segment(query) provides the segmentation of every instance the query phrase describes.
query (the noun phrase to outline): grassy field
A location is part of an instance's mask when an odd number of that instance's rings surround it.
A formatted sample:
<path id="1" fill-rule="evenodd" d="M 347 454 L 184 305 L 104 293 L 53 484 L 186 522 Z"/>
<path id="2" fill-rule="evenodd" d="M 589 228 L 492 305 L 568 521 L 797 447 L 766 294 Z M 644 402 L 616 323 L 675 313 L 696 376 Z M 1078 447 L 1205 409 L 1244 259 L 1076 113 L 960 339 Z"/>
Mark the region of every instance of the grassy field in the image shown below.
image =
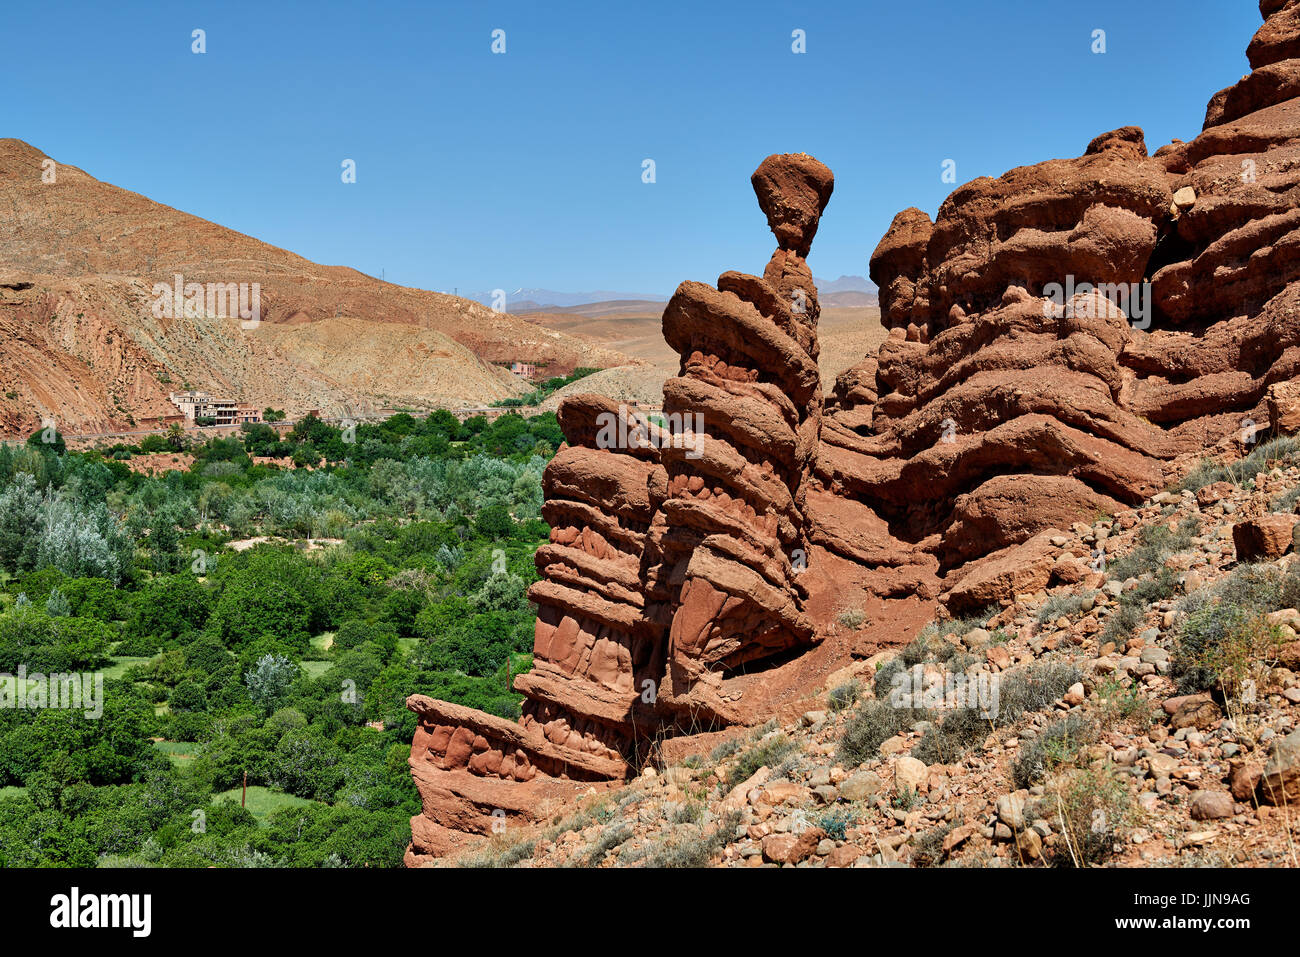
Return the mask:
<path id="1" fill-rule="evenodd" d="M 319 677 L 331 668 L 335 662 L 327 661 L 304 661 L 300 663 L 302 668 L 310 678 L 315 678 Z"/>
<path id="2" fill-rule="evenodd" d="M 112 664 L 101 671 L 106 679 L 120 679 L 130 667 L 153 660 L 148 657 L 118 656 L 112 656 Z"/>
<path id="3" fill-rule="evenodd" d="M 180 742 L 154 741 L 153 748 L 167 755 L 174 765 L 182 766 L 193 760 L 195 756 L 195 751 L 198 746 L 196 742 Z"/>
<path id="4" fill-rule="evenodd" d="M 247 790 L 246 807 L 260 823 L 273 812 L 288 808 L 308 806 L 317 802 L 275 791 L 261 785 L 250 785 Z M 237 804 L 240 800 L 242 788 L 236 787 L 214 796 L 214 801 L 219 801 L 227 797 L 233 799 Z"/>

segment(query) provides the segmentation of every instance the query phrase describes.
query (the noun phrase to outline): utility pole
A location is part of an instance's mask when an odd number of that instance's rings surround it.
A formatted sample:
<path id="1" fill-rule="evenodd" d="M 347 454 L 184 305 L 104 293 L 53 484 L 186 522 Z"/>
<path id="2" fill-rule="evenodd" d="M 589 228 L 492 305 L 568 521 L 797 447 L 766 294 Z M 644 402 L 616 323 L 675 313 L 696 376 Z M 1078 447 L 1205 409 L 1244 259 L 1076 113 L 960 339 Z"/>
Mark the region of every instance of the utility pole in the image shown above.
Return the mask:
<path id="1" fill-rule="evenodd" d="M 245 806 L 246 802 L 247 780 L 247 773 L 245 769 L 243 773 L 243 786 L 241 794 L 241 808 Z"/>

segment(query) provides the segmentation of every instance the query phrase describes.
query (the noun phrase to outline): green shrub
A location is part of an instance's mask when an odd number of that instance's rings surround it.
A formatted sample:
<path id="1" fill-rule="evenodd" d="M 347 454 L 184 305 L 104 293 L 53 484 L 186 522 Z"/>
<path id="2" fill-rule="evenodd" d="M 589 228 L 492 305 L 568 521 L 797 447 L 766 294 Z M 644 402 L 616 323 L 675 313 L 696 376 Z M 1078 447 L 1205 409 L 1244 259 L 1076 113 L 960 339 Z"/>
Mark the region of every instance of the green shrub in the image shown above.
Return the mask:
<path id="1" fill-rule="evenodd" d="M 1274 499 L 1270 504 L 1270 511 L 1280 513 L 1291 513 L 1295 511 L 1297 503 L 1300 503 L 1300 485 L 1297 485 Z"/>
<path id="2" fill-rule="evenodd" d="M 937 867 L 944 860 L 946 853 L 943 849 L 943 842 L 946 837 L 954 828 L 955 824 L 946 824 L 930 829 L 912 839 L 911 864 L 919 868 Z"/>
<path id="3" fill-rule="evenodd" d="M 742 746 L 742 741 L 738 738 L 731 738 L 716 745 L 710 754 L 710 760 L 715 765 L 724 760 L 736 754 Z"/>
<path id="4" fill-rule="evenodd" d="M 935 637 L 941 638 L 950 635 L 960 638 L 976 628 L 985 627 L 990 619 L 1001 610 L 995 606 L 990 606 L 972 614 L 927 625 L 922 634 L 929 632 Z"/>
<path id="5" fill-rule="evenodd" d="M 873 679 L 873 693 L 876 698 L 882 700 L 887 698 L 898 676 L 907 670 L 908 667 L 901 654 L 878 666 Z"/>
<path id="6" fill-rule="evenodd" d="M 1195 515 L 1184 518 L 1174 530 L 1163 524 L 1146 525 L 1139 531 L 1134 548 L 1126 555 L 1108 564 L 1107 573 L 1112 580 L 1122 581 L 1149 573 L 1158 573 L 1166 559 L 1190 547 L 1200 528 L 1200 519 Z"/>
<path id="7" fill-rule="evenodd" d="M 1055 866 L 1083 866 L 1103 863 L 1113 852 L 1118 832 L 1130 825 L 1133 819 L 1132 801 L 1127 786 L 1111 766 L 1073 770 L 1051 781 L 1047 787 L 1049 804 L 1057 809 L 1052 824 L 1062 837 L 1048 853 L 1048 861 Z"/>
<path id="8" fill-rule="evenodd" d="M 1099 644 L 1113 642 L 1120 647 L 1133 633 L 1136 628 L 1143 622 L 1145 609 L 1136 603 L 1121 601 L 1117 608 L 1107 617 L 1105 625 L 1101 633 Z"/>
<path id="9" fill-rule="evenodd" d="M 605 828 L 586 854 L 586 865 L 593 867 L 598 866 L 604 859 L 608 853 L 621 846 L 633 836 L 633 832 L 628 826 L 620 824 Z"/>
<path id="10" fill-rule="evenodd" d="M 1132 720 L 1139 732 L 1144 732 L 1150 728 L 1154 718 L 1154 711 L 1152 703 L 1140 695 L 1138 682 L 1131 682 L 1126 686 L 1114 678 L 1109 678 L 1097 685 L 1096 695 L 1101 703 L 1101 719 L 1106 726 L 1111 726 L 1125 720 Z"/>
<path id="11" fill-rule="evenodd" d="M 850 607 L 842 609 L 838 614 L 836 620 L 838 624 L 851 630 L 857 630 L 867 623 L 866 611 L 859 607 Z"/>
<path id="12" fill-rule="evenodd" d="M 1209 459 L 1202 459 L 1186 477 L 1174 486 L 1175 490 L 1185 490 L 1196 491 L 1205 486 L 1222 481 L 1229 481 L 1236 485 L 1242 485 L 1253 480 L 1255 475 L 1272 467 L 1272 463 L 1290 458 L 1300 447 L 1300 440 L 1291 436 L 1280 436 L 1258 444 L 1245 458 L 1222 466 Z"/>
<path id="13" fill-rule="evenodd" d="M 1240 565 L 1214 587 L 1213 592 L 1223 603 L 1249 612 L 1266 613 L 1283 607 L 1284 586 L 1291 587 L 1277 567 L 1268 563 L 1249 563 Z M 1292 576 L 1285 576 L 1296 581 Z"/>
<path id="14" fill-rule="evenodd" d="M 1272 660 L 1283 639 L 1279 629 L 1269 624 L 1262 613 L 1220 600 L 1189 615 L 1182 622 L 1176 647 L 1171 660 L 1170 674 L 1182 694 L 1215 689 L 1231 696 L 1241 690 L 1245 681 L 1258 679 Z"/>
<path id="15" fill-rule="evenodd" d="M 709 831 L 682 837 L 670 838 L 658 847 L 648 861 L 647 866 L 665 868 L 700 868 L 708 866 L 714 856 L 733 839 L 736 827 L 743 821 L 739 811 L 729 811 L 721 817 L 717 825 Z"/>
<path id="16" fill-rule="evenodd" d="M 855 679 L 832 689 L 828 696 L 828 708 L 833 714 L 851 707 L 859 698 L 861 689 L 859 684 Z"/>
<path id="17" fill-rule="evenodd" d="M 857 823 L 859 816 L 857 811 L 850 807 L 839 806 L 828 808 L 819 814 L 814 820 L 815 825 L 821 829 L 829 839 L 843 841 L 847 836 L 847 829 L 853 826 Z"/>
<path id="18" fill-rule="evenodd" d="M 531 839 L 509 843 L 504 848 L 492 842 L 475 854 L 462 858 L 457 862 L 459 866 L 473 868 L 510 868 L 522 861 L 533 856 L 536 849 L 536 842 Z"/>
<path id="19" fill-rule="evenodd" d="M 742 754 L 728 774 L 728 784 L 733 787 L 745 781 L 762 767 L 776 768 L 795 748 L 795 744 L 783 734 L 776 735 L 751 747 Z"/>

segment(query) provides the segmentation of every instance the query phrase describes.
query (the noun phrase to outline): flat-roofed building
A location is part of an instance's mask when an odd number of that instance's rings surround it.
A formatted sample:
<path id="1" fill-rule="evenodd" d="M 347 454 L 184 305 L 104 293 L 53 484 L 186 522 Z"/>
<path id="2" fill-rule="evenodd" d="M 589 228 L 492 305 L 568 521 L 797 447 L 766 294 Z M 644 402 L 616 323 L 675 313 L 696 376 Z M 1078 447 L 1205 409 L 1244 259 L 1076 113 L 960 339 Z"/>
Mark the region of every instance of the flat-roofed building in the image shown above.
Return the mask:
<path id="1" fill-rule="evenodd" d="M 236 424 L 238 404 L 232 399 L 211 396 L 205 393 L 196 391 L 190 391 L 181 393 L 171 393 L 169 397 L 191 423 L 200 419 L 212 419 L 216 425 L 231 425 Z"/>

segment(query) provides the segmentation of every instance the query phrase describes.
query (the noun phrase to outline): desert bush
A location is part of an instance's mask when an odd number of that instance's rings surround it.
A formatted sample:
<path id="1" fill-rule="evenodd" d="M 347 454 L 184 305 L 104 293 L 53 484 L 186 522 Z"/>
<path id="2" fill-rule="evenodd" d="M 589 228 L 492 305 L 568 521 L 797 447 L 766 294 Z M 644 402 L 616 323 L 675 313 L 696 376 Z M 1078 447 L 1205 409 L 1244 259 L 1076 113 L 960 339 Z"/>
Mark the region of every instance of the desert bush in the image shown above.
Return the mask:
<path id="1" fill-rule="evenodd" d="M 1026 789 L 1040 782 L 1060 768 L 1073 762 L 1081 748 L 1097 740 L 1098 729 L 1091 721 L 1079 715 L 1069 715 L 1047 725 L 1040 734 L 1022 746 L 1018 755 L 1011 767 L 1011 776 L 1015 789 Z"/>
<path id="2" fill-rule="evenodd" d="M 457 862 L 459 866 L 470 868 L 512 868 L 521 861 L 533 856 L 536 848 L 536 842 L 532 840 L 503 840 L 495 838 L 475 853 L 461 858 Z"/>
<path id="3" fill-rule="evenodd" d="M 686 801 L 676 808 L 669 819 L 675 824 L 699 823 L 703 817 L 705 808 L 701 803 L 694 801 Z"/>
<path id="4" fill-rule="evenodd" d="M 1117 645 L 1122 645 L 1143 621 L 1145 610 L 1139 603 L 1121 600 L 1118 606 L 1107 618 L 1099 639 L 1099 644 L 1113 642 Z"/>
<path id="5" fill-rule="evenodd" d="M 1186 516 L 1173 530 L 1163 523 L 1145 526 L 1139 531 L 1134 548 L 1126 555 L 1108 564 L 1107 573 L 1112 580 L 1122 581 L 1149 573 L 1158 573 L 1167 558 L 1190 547 L 1192 539 L 1199 533 L 1200 521 L 1197 516 Z"/>
<path id="6" fill-rule="evenodd" d="M 1297 503 L 1300 503 L 1300 486 L 1299 484 L 1273 499 L 1270 505 L 1270 511 L 1280 513 L 1290 513 L 1295 511 Z"/>
<path id="7" fill-rule="evenodd" d="M 1114 678 L 1109 678 L 1097 685 L 1096 696 L 1100 704 L 1100 719 L 1104 726 L 1111 727 L 1125 720 L 1132 721 L 1139 732 L 1144 732 L 1149 729 L 1154 719 L 1154 710 L 1151 702 L 1141 696 L 1136 682 L 1132 682 L 1126 686 Z"/>
<path id="8" fill-rule="evenodd" d="M 828 696 L 828 708 L 833 713 L 837 713 L 850 707 L 857 701 L 860 695 L 861 687 L 855 679 L 833 688 Z"/>
<path id="9" fill-rule="evenodd" d="M 1062 697 L 1072 684 L 1082 680 L 1082 672 L 1075 666 L 1059 662 L 1036 662 L 1005 674 L 999 685 L 998 714 L 994 717 L 999 726 L 1010 724 L 1026 713 L 1043 709 Z"/>
<path id="10" fill-rule="evenodd" d="M 1176 647 L 1171 662 L 1170 674 L 1182 694 L 1208 690 L 1218 690 L 1231 697 L 1245 691 L 1245 681 L 1260 682 L 1283 641 L 1282 633 L 1258 611 L 1221 600 L 1189 615 L 1182 622 Z"/>
<path id="11" fill-rule="evenodd" d="M 1176 592 L 1178 585 L 1177 578 L 1171 570 L 1161 567 L 1155 575 L 1141 577 L 1135 586 L 1122 593 L 1121 598 L 1140 605 L 1149 605 L 1169 598 Z"/>
<path id="12" fill-rule="evenodd" d="M 733 787 L 746 780 L 763 767 L 775 768 L 795 750 L 796 745 L 782 733 L 763 740 L 743 752 L 728 774 L 728 784 Z"/>
<path id="13" fill-rule="evenodd" d="M 993 728 L 993 723 L 988 717 L 982 717 L 979 708 L 959 708 L 948 713 L 939 724 L 932 726 L 913 750 L 912 755 L 927 764 L 951 764 L 985 740 Z"/>
<path id="14" fill-rule="evenodd" d="M 960 638 L 976 628 L 986 626 L 988 621 L 1001 610 L 995 606 L 990 606 L 967 616 L 931 623 L 922 631 L 922 635 L 928 633 L 934 637 L 941 638 L 949 635 Z"/>
<path id="15" fill-rule="evenodd" d="M 851 807 L 833 806 L 825 810 L 815 817 L 814 824 L 818 827 L 832 840 L 845 840 L 847 835 L 847 829 L 853 826 L 857 823 L 859 816 L 857 811 Z"/>
<path id="16" fill-rule="evenodd" d="M 862 627 L 867 621 L 867 617 L 865 612 L 862 608 L 856 607 L 851 607 L 842 609 L 838 614 L 836 620 L 840 625 L 852 630 L 856 630 Z"/>
<path id="17" fill-rule="evenodd" d="M 1055 620 L 1061 617 L 1072 617 L 1080 613 L 1085 599 L 1095 599 L 1099 592 L 1093 589 L 1088 589 L 1076 594 L 1067 594 L 1050 597 L 1041 607 L 1037 615 L 1037 619 L 1040 624 Z"/>
<path id="18" fill-rule="evenodd" d="M 946 857 L 946 853 L 943 849 L 943 841 L 955 825 L 950 823 L 926 831 L 912 839 L 912 851 L 910 859 L 913 866 L 921 868 L 938 867 Z"/>
<path id="19" fill-rule="evenodd" d="M 877 756 L 880 744 L 917 723 L 930 718 L 930 713 L 924 709 L 914 708 L 896 708 L 881 700 L 870 700 L 863 703 L 850 719 L 838 745 L 838 758 L 848 766 L 856 766 Z"/>
<path id="20" fill-rule="evenodd" d="M 1285 578 L 1278 568 L 1268 563 L 1250 563 L 1240 565 L 1214 587 L 1213 594 L 1226 604 L 1250 612 L 1264 613 L 1282 607 Z"/>
<path id="21" fill-rule="evenodd" d="M 1133 820 L 1132 799 L 1124 782 L 1109 765 L 1098 768 L 1076 769 L 1050 780 L 1046 786 L 1048 801 L 1057 808 L 1054 824 L 1061 838 L 1049 854 L 1049 862 L 1056 866 L 1083 866 L 1103 863 L 1113 852 L 1118 832 L 1130 826 Z"/>
<path id="22" fill-rule="evenodd" d="M 633 836 L 632 830 L 628 826 L 620 824 L 605 828 L 587 851 L 585 859 L 587 865 L 593 867 L 597 866 L 604 860 L 608 853 L 621 846 Z"/>
<path id="23" fill-rule="evenodd" d="M 877 699 L 886 700 L 898 676 L 909 668 L 901 654 L 878 666 L 873 679 L 873 694 Z"/>
<path id="24" fill-rule="evenodd" d="M 1177 483 L 1173 486 L 1173 490 L 1178 491 L 1190 490 L 1194 492 L 1206 486 L 1222 480 L 1228 476 L 1226 469 L 1209 458 L 1202 458 L 1192 470 Z"/>
<path id="25" fill-rule="evenodd" d="M 714 765 L 736 754 L 741 748 L 742 744 L 739 738 L 731 738 L 720 743 L 710 752 L 710 760 Z"/>
<path id="26" fill-rule="evenodd" d="M 1209 459 L 1202 459 L 1194 469 L 1181 481 L 1175 485 L 1173 489 L 1196 491 L 1207 485 L 1222 481 L 1228 481 L 1240 486 L 1253 480 L 1255 475 L 1272 467 L 1275 462 L 1288 459 L 1300 448 L 1300 440 L 1292 436 L 1280 436 L 1258 444 L 1247 456 L 1237 462 L 1221 465 Z"/>
<path id="27" fill-rule="evenodd" d="M 739 811 L 730 811 L 721 816 L 715 827 L 706 832 L 668 839 L 656 849 L 650 857 L 646 866 L 665 868 L 705 868 L 715 855 L 733 839 L 736 827 L 743 821 Z"/>

